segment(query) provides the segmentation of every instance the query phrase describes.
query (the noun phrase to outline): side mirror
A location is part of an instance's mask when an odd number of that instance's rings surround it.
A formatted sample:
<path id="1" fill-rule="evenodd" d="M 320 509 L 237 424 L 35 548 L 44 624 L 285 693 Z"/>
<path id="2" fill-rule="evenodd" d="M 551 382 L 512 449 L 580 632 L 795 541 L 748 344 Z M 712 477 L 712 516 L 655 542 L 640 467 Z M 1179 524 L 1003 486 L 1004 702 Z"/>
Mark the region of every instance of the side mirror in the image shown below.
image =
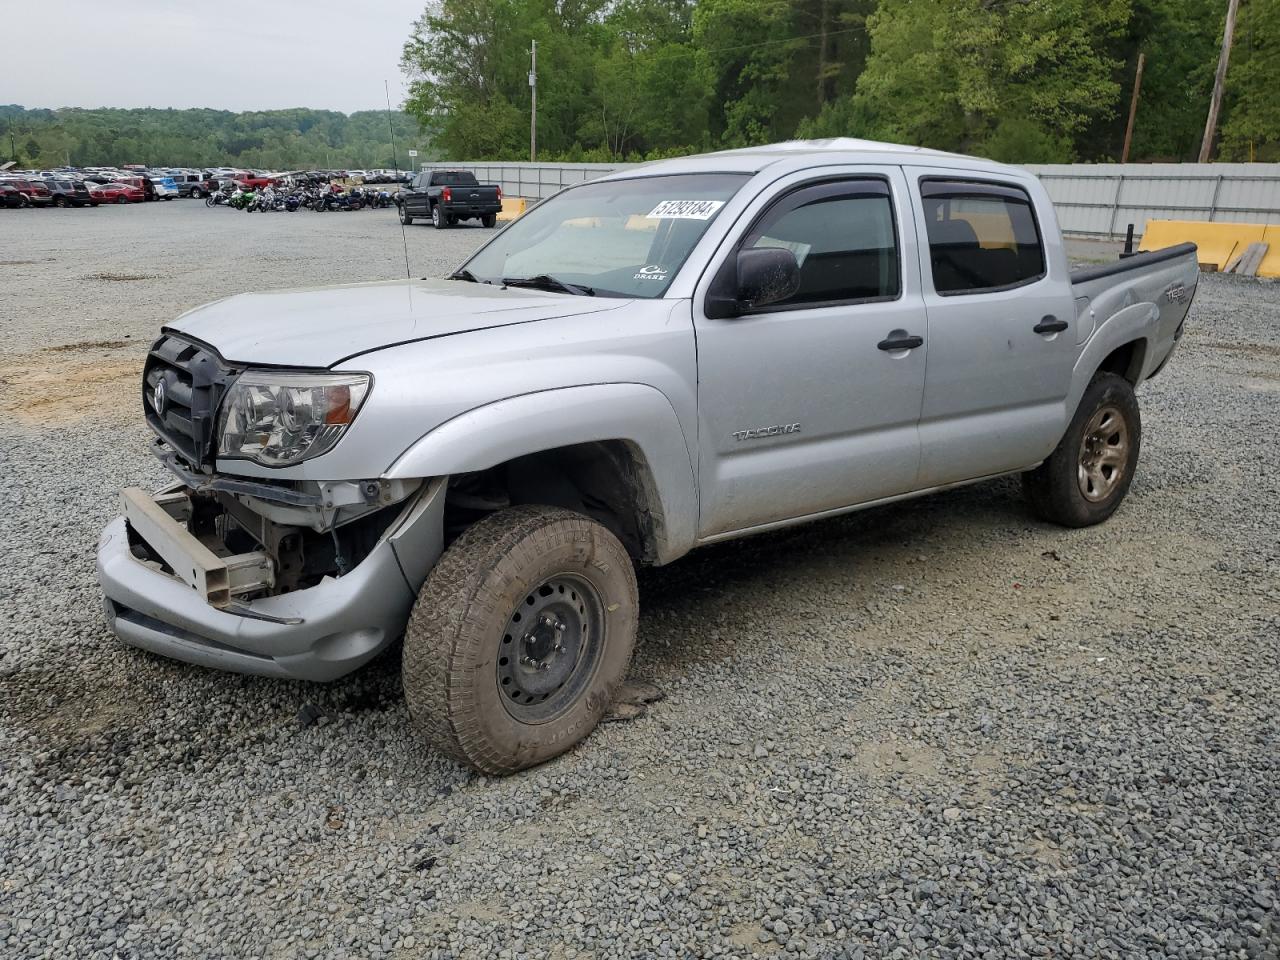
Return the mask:
<path id="1" fill-rule="evenodd" d="M 801 282 L 799 265 L 792 251 L 784 248 L 750 248 L 739 251 L 737 258 L 737 299 L 744 307 L 753 308 L 765 306 L 785 300 L 797 292 Z"/>
<path id="2" fill-rule="evenodd" d="M 800 268 L 794 254 L 786 248 L 750 248 L 739 251 L 735 260 L 727 261 L 718 272 L 708 293 L 704 307 L 705 315 L 710 319 L 728 319 L 740 316 L 748 310 L 782 301 L 793 295 L 800 288 Z"/>

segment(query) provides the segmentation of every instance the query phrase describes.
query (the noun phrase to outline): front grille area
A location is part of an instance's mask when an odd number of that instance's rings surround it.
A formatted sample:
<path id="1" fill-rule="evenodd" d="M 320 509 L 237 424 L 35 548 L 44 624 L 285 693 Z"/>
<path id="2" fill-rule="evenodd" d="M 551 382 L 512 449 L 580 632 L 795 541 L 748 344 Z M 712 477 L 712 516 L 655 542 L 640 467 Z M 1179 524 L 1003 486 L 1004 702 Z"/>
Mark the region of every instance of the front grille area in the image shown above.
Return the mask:
<path id="1" fill-rule="evenodd" d="M 143 384 L 143 403 L 146 419 L 151 428 L 187 462 L 196 467 L 212 462 L 215 454 L 217 412 L 221 399 L 239 371 L 228 366 L 212 348 L 174 334 L 165 334 L 152 346 L 144 369 Z"/>

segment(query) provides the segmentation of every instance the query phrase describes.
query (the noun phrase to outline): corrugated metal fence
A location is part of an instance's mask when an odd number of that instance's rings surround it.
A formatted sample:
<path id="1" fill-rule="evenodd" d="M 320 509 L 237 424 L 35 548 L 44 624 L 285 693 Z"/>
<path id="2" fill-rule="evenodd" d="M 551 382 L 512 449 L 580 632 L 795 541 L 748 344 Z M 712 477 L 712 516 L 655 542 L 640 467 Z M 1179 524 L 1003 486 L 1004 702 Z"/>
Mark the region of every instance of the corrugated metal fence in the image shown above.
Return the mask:
<path id="1" fill-rule="evenodd" d="M 1078 236 L 1123 237 L 1128 223 L 1134 223 L 1140 236 L 1148 219 L 1177 219 L 1280 224 L 1280 164 L 1220 164 L 1082 164 L 1029 166 L 1042 180 L 1053 201 L 1064 231 Z M 506 196 L 542 199 L 568 185 L 632 167 L 636 164 L 467 163 L 423 164 L 423 168 L 465 169 L 474 172 L 481 181 L 500 184 Z"/>
<path id="2" fill-rule="evenodd" d="M 1029 167 L 1040 177 L 1053 201 L 1065 233 L 1104 237 L 1123 236 L 1128 223 L 1135 223 L 1138 235 L 1144 231 L 1147 219 L 1169 219 L 1280 224 L 1280 164 L 1147 164 L 1049 165 Z"/>

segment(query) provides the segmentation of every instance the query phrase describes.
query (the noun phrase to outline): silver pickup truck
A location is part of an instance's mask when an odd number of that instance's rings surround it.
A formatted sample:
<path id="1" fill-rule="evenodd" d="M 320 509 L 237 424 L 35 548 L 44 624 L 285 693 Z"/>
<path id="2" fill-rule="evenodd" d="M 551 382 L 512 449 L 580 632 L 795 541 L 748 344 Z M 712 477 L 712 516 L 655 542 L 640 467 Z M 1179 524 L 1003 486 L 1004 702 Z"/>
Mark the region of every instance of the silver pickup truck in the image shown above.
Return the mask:
<path id="1" fill-rule="evenodd" d="M 694 547 L 1019 472 L 1035 514 L 1066 527 L 1101 523 L 1118 508 L 1134 477 L 1142 434 L 1135 388 L 1169 363 L 1199 279 L 1194 246 L 1185 245 L 1071 273 L 1051 203 L 1036 178 L 1022 169 L 940 152 L 851 140 L 783 144 L 660 162 L 563 190 L 500 232 L 447 279 L 374 283 L 236 296 L 191 311 L 164 327 L 144 366 L 143 412 L 175 484 L 153 494 L 130 488 L 98 547 L 98 568 L 109 624 L 125 643 L 189 662 L 243 673 L 327 681 L 356 669 L 403 636 L 403 684 L 412 720 L 429 745 L 492 774 L 520 770 L 563 752 L 595 727 L 629 667 L 639 614 L 635 566 L 672 563 Z"/>

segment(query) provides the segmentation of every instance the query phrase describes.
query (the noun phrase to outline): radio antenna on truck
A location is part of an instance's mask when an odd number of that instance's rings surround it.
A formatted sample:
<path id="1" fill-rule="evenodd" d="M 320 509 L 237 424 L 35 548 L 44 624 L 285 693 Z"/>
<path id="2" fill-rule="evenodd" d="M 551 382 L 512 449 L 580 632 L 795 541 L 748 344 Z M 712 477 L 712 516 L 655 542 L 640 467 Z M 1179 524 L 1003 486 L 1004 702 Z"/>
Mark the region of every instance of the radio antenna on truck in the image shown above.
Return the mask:
<path id="1" fill-rule="evenodd" d="M 396 175 L 397 184 L 399 182 L 398 157 L 396 146 L 394 127 L 389 95 L 389 81 L 384 78 L 384 90 L 386 97 L 386 107 L 393 154 L 393 165 Z M 402 235 L 402 242 L 405 262 L 407 286 L 411 311 L 412 309 L 412 280 L 406 234 L 403 216 L 399 216 Z"/>

